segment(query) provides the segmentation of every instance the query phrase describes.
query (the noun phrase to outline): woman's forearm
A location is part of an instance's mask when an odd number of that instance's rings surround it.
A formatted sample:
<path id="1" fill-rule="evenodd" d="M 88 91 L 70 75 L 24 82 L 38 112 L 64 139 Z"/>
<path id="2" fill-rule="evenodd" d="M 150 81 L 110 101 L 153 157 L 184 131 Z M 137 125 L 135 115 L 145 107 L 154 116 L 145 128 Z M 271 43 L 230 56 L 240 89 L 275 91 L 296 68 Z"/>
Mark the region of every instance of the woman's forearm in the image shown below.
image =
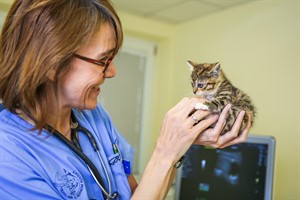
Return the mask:
<path id="1" fill-rule="evenodd" d="M 173 163 L 172 159 L 169 159 L 165 157 L 159 152 L 155 150 L 152 155 L 150 160 L 147 165 L 145 169 L 142 177 L 141 180 L 132 197 L 132 199 L 136 199 L 159 200 L 164 199 L 168 192 L 170 186 L 174 178 L 174 172 Z"/>

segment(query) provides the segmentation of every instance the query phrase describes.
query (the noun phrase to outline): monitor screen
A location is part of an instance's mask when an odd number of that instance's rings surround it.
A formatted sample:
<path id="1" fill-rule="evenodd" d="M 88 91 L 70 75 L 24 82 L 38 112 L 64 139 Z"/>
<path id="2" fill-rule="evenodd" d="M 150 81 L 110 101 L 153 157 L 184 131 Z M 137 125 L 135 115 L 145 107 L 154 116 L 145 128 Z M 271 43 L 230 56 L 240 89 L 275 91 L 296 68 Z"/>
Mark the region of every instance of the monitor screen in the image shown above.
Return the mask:
<path id="1" fill-rule="evenodd" d="M 253 136 L 249 136 L 246 142 L 228 147 L 223 149 L 214 149 L 207 147 L 197 145 L 193 145 L 186 154 L 186 158 L 182 167 L 177 174 L 175 194 L 176 200 L 208 200 L 231 199 L 244 199 L 267 200 L 272 199 L 272 190 L 275 147 L 275 140 L 273 137 L 265 136 Z"/>

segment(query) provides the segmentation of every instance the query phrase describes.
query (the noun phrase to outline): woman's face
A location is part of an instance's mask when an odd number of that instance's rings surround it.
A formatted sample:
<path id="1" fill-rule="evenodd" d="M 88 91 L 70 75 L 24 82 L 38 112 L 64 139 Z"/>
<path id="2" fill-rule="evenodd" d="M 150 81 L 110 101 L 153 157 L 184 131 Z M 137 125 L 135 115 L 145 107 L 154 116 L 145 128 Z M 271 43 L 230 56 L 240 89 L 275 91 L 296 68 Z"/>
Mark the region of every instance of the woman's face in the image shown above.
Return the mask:
<path id="1" fill-rule="evenodd" d="M 115 67 L 111 61 L 106 71 L 103 73 L 104 66 L 100 66 L 81 59 L 76 57 L 74 57 L 71 63 L 70 69 L 67 73 L 63 75 L 59 81 L 59 100 L 60 106 L 65 107 L 76 108 L 81 109 L 93 109 L 98 105 L 97 96 L 100 94 L 101 90 L 100 86 L 104 83 L 106 78 L 111 78 L 116 75 L 116 71 Z M 113 30 L 109 24 L 104 24 L 99 32 L 95 36 L 91 41 L 91 42 L 77 51 L 76 54 L 89 58 L 100 61 L 105 61 L 113 56 L 115 46 L 116 42 Z"/>

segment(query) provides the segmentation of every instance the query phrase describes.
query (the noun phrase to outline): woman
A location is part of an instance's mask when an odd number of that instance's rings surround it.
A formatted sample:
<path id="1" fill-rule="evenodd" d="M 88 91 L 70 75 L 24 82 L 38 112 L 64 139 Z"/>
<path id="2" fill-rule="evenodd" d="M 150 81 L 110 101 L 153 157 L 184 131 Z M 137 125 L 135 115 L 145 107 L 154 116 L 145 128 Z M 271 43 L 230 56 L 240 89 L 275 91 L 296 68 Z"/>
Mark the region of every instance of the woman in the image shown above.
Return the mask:
<path id="1" fill-rule="evenodd" d="M 3 108 L 0 114 L 0 168 L 1 176 L 0 180 L 1 198 L 6 199 L 146 199 L 163 199 L 167 193 L 177 168 L 180 164 L 184 154 L 193 143 L 218 147 L 223 147 L 244 141 L 249 131 L 250 125 L 237 137 L 244 112 L 240 113 L 232 130 L 223 136 L 220 135 L 230 104 L 226 107 L 219 117 L 207 111 L 195 110 L 195 105 L 201 101 L 196 98 L 184 98 L 166 114 L 156 146 L 138 186 L 131 172 L 131 165 L 133 158 L 133 149 L 115 128 L 106 112 L 96 100 L 101 91 L 100 87 L 106 79 L 116 76 L 116 69 L 112 62 L 122 43 L 123 35 L 120 21 L 115 11 L 107 0 L 15 0 L 4 23 L 0 40 L 0 97 L 3 102 Z M 214 129 L 207 128 L 218 120 Z"/>

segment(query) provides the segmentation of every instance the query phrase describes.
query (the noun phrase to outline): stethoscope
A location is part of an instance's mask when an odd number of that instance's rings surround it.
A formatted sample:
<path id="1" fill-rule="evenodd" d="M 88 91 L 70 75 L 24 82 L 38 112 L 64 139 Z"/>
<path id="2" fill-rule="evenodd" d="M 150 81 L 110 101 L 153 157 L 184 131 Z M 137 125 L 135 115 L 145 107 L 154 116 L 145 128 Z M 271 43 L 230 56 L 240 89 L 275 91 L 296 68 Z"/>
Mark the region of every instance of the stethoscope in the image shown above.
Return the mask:
<path id="1" fill-rule="evenodd" d="M 116 191 L 112 193 L 110 177 L 109 176 L 106 167 L 103 162 L 103 160 L 100 155 L 100 151 L 96 141 L 94 137 L 89 130 L 88 130 L 80 125 L 77 120 L 73 112 L 71 112 L 71 138 L 72 142 L 71 142 L 66 138 L 58 131 L 49 125 L 48 124 L 45 128 L 49 131 L 55 136 L 63 142 L 77 154 L 86 164 L 90 172 L 97 184 L 100 188 L 102 192 L 103 196 L 104 199 L 108 200 L 113 199 L 117 199 L 119 195 L 120 194 Z M 108 191 L 105 190 L 103 180 L 99 172 L 96 167 L 88 157 L 83 153 L 78 137 L 78 132 L 81 132 L 85 134 L 88 138 L 91 144 L 91 145 L 96 152 L 102 166 L 104 170 L 106 178 L 108 182 Z M 115 152 L 118 148 L 117 144 L 113 144 L 113 148 Z"/>

